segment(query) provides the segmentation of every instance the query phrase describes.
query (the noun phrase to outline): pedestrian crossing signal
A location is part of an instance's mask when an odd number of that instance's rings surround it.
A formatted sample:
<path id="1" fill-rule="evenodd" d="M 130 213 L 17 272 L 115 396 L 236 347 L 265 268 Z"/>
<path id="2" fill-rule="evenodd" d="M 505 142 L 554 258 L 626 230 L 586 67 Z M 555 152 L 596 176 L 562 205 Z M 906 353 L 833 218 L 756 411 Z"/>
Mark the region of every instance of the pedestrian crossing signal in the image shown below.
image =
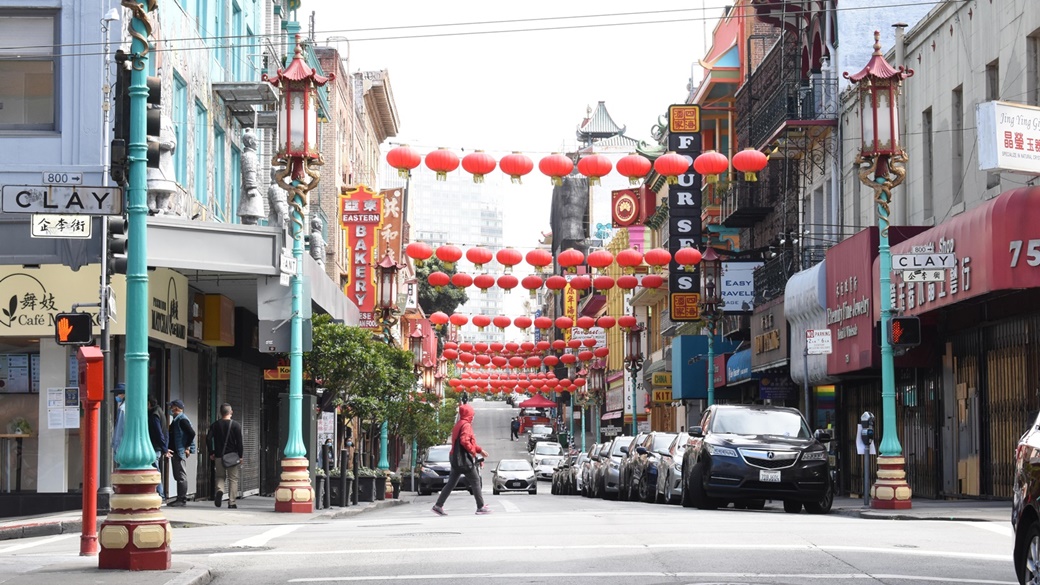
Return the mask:
<path id="1" fill-rule="evenodd" d="M 920 320 L 918 317 L 900 316 L 891 318 L 890 333 L 890 339 L 893 347 L 900 348 L 909 348 L 919 346 L 922 340 Z"/>
<path id="2" fill-rule="evenodd" d="M 87 345 L 92 343 L 93 317 L 90 313 L 58 313 L 55 319 L 55 340 L 60 345 Z"/>

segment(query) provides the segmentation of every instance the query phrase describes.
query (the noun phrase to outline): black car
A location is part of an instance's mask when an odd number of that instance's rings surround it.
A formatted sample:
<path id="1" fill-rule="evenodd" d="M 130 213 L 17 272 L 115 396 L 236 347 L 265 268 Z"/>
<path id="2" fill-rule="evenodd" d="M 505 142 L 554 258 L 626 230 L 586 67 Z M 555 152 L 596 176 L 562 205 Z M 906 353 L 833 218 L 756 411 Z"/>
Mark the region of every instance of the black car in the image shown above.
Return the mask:
<path id="1" fill-rule="evenodd" d="M 630 500 L 637 500 L 653 504 L 657 499 L 657 487 L 658 463 L 663 453 L 667 453 L 667 449 L 676 436 L 673 432 L 653 431 L 639 444 L 635 446 L 636 455 L 628 459 L 629 468 L 627 474 Z"/>
<path id="2" fill-rule="evenodd" d="M 428 447 L 419 462 L 420 471 L 418 485 L 418 495 L 428 495 L 435 491 L 440 491 L 444 486 L 451 470 L 449 457 L 451 444 Z M 466 476 L 461 476 L 455 489 L 469 489 L 469 484 Z"/>
<path id="3" fill-rule="evenodd" d="M 551 441 L 556 442 L 557 438 L 551 425 L 535 424 L 530 428 L 530 432 L 527 441 L 527 448 L 528 452 L 533 451 L 535 444 L 541 441 Z"/>
<path id="4" fill-rule="evenodd" d="M 635 448 L 642 443 L 649 433 L 647 432 L 639 432 L 631 441 L 623 446 L 622 451 L 623 454 L 619 464 L 619 489 L 618 496 L 620 500 L 625 501 L 632 499 L 631 482 L 630 472 L 632 467 L 632 461 L 639 456 Z"/>
<path id="5" fill-rule="evenodd" d="M 701 424 L 688 430 L 693 441 L 683 454 L 683 483 L 682 502 L 684 506 L 711 509 L 733 502 L 736 506 L 757 509 L 763 508 L 766 500 L 782 500 L 785 512 L 798 513 L 804 505 L 808 513 L 825 514 L 831 511 L 834 493 L 830 478 L 828 454 L 823 443 L 831 440 L 830 431 L 820 430 L 813 434 L 799 411 L 791 408 L 757 405 L 712 405 L 702 415 Z"/>
<path id="6" fill-rule="evenodd" d="M 1031 423 L 1029 428 L 1019 440 L 1016 450 L 1016 456 L 1012 514 L 1011 520 L 1015 535 L 1014 539 L 1013 558 L 1016 571 L 1020 583 L 1024 585 L 1040 585 L 1040 505 L 1037 500 L 1040 495 L 1040 417 L 1030 416 Z"/>

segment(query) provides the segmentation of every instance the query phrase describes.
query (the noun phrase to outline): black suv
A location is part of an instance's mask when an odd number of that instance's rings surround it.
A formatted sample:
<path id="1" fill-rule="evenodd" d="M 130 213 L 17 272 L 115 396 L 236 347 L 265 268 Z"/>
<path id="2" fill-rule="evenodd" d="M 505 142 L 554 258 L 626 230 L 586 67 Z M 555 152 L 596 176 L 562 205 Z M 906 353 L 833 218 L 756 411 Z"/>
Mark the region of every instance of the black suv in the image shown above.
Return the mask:
<path id="1" fill-rule="evenodd" d="M 701 425 L 690 428 L 691 444 L 683 454 L 683 485 L 682 502 L 684 506 L 711 509 L 733 502 L 735 506 L 762 509 L 767 499 L 782 500 L 785 512 L 798 513 L 804 505 L 808 513 L 825 514 L 830 512 L 834 494 L 829 471 L 828 454 L 823 443 L 831 440 L 830 431 L 820 430 L 813 434 L 799 411 L 792 408 L 755 405 L 712 405 L 702 414 Z"/>
<path id="2" fill-rule="evenodd" d="M 1019 440 L 1016 450 L 1015 474 L 1012 513 L 1012 525 L 1015 533 L 1013 555 L 1014 563 L 1019 582 L 1025 585 L 1040 585 L 1040 512 L 1040 505 L 1037 500 L 1040 495 L 1040 438 L 1040 417 L 1033 415 L 1030 419 L 1030 426 Z"/>
<path id="3" fill-rule="evenodd" d="M 451 470 L 449 459 L 451 444 L 428 447 L 419 462 L 420 473 L 418 483 L 418 495 L 428 495 L 434 492 L 439 492 L 444 486 Z M 465 489 L 469 490 L 468 479 L 463 475 L 459 479 L 455 489 Z"/>

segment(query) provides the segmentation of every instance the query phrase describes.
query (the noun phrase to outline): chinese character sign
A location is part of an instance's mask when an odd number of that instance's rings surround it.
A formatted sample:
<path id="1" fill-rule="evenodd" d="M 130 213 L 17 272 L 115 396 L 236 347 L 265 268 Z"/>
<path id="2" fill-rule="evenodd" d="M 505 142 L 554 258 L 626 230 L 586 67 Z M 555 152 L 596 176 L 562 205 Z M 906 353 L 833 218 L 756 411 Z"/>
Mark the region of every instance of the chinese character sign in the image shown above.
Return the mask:
<path id="1" fill-rule="evenodd" d="M 344 188 L 340 197 L 340 214 L 341 226 L 346 232 L 347 252 L 344 260 L 347 267 L 344 294 L 358 307 L 360 314 L 360 327 L 378 329 L 379 325 L 375 316 L 376 290 L 377 276 L 375 268 L 378 258 L 377 254 L 379 246 L 377 239 L 384 223 L 383 193 L 377 193 L 362 184 L 352 189 Z"/>

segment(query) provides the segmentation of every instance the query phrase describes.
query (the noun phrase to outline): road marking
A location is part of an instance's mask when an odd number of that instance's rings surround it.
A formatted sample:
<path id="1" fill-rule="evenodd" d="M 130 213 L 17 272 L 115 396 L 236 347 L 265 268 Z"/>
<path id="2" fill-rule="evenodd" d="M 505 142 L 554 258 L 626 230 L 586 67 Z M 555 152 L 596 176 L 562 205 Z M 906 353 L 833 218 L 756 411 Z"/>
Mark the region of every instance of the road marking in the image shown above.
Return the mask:
<path id="1" fill-rule="evenodd" d="M 79 534 L 67 534 L 63 535 L 59 535 L 33 542 L 14 545 L 0 549 L 0 554 L 13 552 L 47 544 L 80 536 Z"/>
<path id="2" fill-rule="evenodd" d="M 642 544 L 625 545 L 596 543 L 585 545 L 537 545 L 426 547 L 378 549 L 344 549 L 326 552 L 336 555 L 362 555 L 385 554 L 397 555 L 413 553 L 500 552 L 556 551 L 575 550 L 659 550 L 663 549 L 682 550 L 730 550 L 745 551 L 752 550 L 862 553 L 907 556 L 969 559 L 998 562 L 1012 562 L 1011 554 L 991 554 L 913 549 L 801 544 L 746 544 L 742 543 L 726 544 L 705 543 L 673 544 L 667 543 L 646 545 Z M 312 555 L 313 551 L 270 550 L 214 553 L 209 556 L 276 555 L 293 556 Z"/>
<path id="3" fill-rule="evenodd" d="M 276 527 L 258 535 L 243 539 L 230 545 L 233 548 L 253 548 L 265 546 L 270 540 L 290 533 L 300 528 L 300 525 L 286 525 Z"/>
<path id="4" fill-rule="evenodd" d="M 384 581 L 420 581 L 474 579 L 535 579 L 555 578 L 560 579 L 638 577 L 667 578 L 775 579 L 792 580 L 821 580 L 828 581 L 853 579 L 874 580 L 886 579 L 890 580 L 989 585 L 1018 585 L 1014 582 L 992 580 L 902 575 L 884 575 L 859 573 L 837 574 L 779 574 L 759 573 L 669 572 L 650 572 L 556 573 L 468 573 L 452 574 L 353 576 L 343 577 L 304 578 L 290 579 L 289 583 Z"/>
<path id="5" fill-rule="evenodd" d="M 516 513 L 520 512 L 520 508 L 515 504 L 505 499 L 498 500 L 496 503 L 500 504 L 508 513 Z"/>
<path id="6" fill-rule="evenodd" d="M 1012 529 L 1009 525 L 990 522 L 964 522 L 961 524 L 969 525 L 979 529 L 985 530 L 1004 536 L 1011 538 L 1015 537 Z"/>

